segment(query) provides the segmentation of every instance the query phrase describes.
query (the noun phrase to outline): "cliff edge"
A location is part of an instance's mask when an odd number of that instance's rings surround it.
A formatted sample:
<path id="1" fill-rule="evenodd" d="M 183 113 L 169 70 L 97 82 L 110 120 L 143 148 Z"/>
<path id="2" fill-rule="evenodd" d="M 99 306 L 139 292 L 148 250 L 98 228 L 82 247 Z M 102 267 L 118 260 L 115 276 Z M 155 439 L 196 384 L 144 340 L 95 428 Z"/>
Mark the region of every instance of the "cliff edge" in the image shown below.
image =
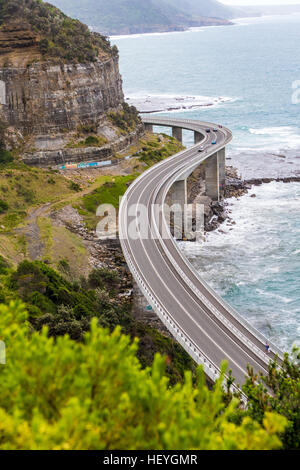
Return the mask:
<path id="1" fill-rule="evenodd" d="M 32 164 L 46 164 L 60 163 L 61 150 L 64 149 L 64 159 L 72 160 L 73 154 L 80 159 L 78 148 L 84 148 L 84 156 L 87 160 L 97 158 L 97 150 L 101 158 L 100 148 L 113 142 L 118 151 L 132 141 L 136 135 L 142 133 L 143 127 L 135 109 L 126 106 L 122 89 L 122 81 L 119 69 L 117 48 L 111 46 L 108 39 L 97 33 L 90 32 L 87 26 L 76 20 L 70 19 L 54 6 L 35 0 L 0 0 L 0 117 L 7 127 L 7 138 L 8 146 L 21 148 L 26 161 Z M 94 151 L 88 154 L 92 142 Z"/>

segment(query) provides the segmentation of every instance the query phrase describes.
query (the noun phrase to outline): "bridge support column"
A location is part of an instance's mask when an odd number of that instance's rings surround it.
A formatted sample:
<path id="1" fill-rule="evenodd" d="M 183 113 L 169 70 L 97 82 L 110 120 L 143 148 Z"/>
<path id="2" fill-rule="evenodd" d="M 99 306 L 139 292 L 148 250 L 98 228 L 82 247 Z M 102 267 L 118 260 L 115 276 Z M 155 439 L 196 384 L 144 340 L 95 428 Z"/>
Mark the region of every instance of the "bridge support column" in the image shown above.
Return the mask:
<path id="1" fill-rule="evenodd" d="M 200 133 L 195 131 L 194 134 L 194 142 L 195 144 L 200 143 L 203 139 L 203 135 Z"/>
<path id="2" fill-rule="evenodd" d="M 220 201 L 224 197 L 225 191 L 225 147 L 207 159 L 205 163 L 206 175 L 205 173 L 206 183 L 206 193 L 209 197 L 215 201 Z"/>
<path id="3" fill-rule="evenodd" d="M 218 152 L 219 174 L 219 196 L 222 200 L 223 199 L 225 194 L 226 176 L 226 165 L 225 148 L 224 148 L 219 151 Z"/>
<path id="4" fill-rule="evenodd" d="M 153 133 L 153 125 L 151 124 L 144 123 L 146 124 L 144 124 L 146 132 L 149 132 Z"/>
<path id="5" fill-rule="evenodd" d="M 173 219 L 174 231 L 174 238 L 181 240 L 184 238 L 184 224 L 185 218 L 184 216 L 185 206 L 187 203 L 187 179 L 183 179 L 175 182 L 172 186 L 170 191 L 171 199 L 171 218 Z"/>
<path id="6" fill-rule="evenodd" d="M 178 140 L 178 141 L 182 143 L 182 128 L 178 127 L 172 127 L 172 136 Z"/>

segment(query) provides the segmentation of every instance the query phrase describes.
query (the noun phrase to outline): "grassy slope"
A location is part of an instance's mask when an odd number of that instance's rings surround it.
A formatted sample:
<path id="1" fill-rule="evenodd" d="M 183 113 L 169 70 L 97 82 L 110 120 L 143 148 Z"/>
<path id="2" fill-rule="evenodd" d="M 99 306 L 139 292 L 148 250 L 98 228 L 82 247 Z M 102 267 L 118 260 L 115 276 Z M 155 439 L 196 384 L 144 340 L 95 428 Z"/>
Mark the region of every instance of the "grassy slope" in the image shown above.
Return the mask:
<path id="1" fill-rule="evenodd" d="M 150 135 L 146 139 L 142 139 L 137 147 L 133 147 L 132 157 L 136 159 L 136 173 L 123 176 L 106 176 L 100 177 L 96 182 L 100 185 L 80 200 L 74 206 L 84 218 L 86 224 L 89 229 L 95 229 L 98 220 L 95 214 L 98 206 L 101 204 L 111 204 L 118 209 L 120 197 L 124 194 L 128 186 L 136 178 L 140 172 L 141 168 L 145 169 L 174 154 L 183 149 L 182 145 L 177 141 L 171 137 L 167 136 L 163 136 L 159 137 Z"/>
<path id="2" fill-rule="evenodd" d="M 0 198 L 6 202 L 9 209 L 0 215 L 0 233 L 7 232 L 23 222 L 29 209 L 46 203 L 52 203 L 61 199 L 62 195 L 67 196 L 75 193 L 70 186 L 70 181 L 52 170 L 46 171 L 20 164 L 13 163 L 1 168 L 0 164 Z"/>
<path id="3" fill-rule="evenodd" d="M 71 181 L 60 175 L 51 172 L 49 181 L 49 172 L 42 170 L 21 167 L 22 171 L 17 170 L 11 171 L 12 175 L 7 181 L 6 170 L 0 170 L 0 182 L 5 181 L 5 187 L 10 189 L 0 196 L 8 203 L 8 210 L 0 216 L 0 253 L 8 262 L 14 266 L 25 258 L 47 260 L 53 267 L 57 268 L 62 260 L 68 259 L 74 275 L 79 277 L 82 272 L 87 272 L 88 256 L 81 238 L 77 236 L 65 227 L 59 225 L 49 217 L 52 208 L 62 207 L 82 195 L 71 188 Z M 22 195 L 15 190 L 15 179 L 18 181 L 18 185 L 22 188 Z M 32 200 L 27 200 L 27 191 L 31 191 Z M 83 193 L 90 189 L 85 187 Z"/>
<path id="4" fill-rule="evenodd" d="M 131 148 L 128 154 L 135 155 L 131 167 L 137 167 L 138 173 L 126 175 L 109 175 L 96 177 L 90 182 L 66 173 L 68 179 L 54 171 L 31 168 L 22 164 L 12 163 L 0 167 L 0 179 L 1 197 L 9 207 L 0 217 L 0 302 L 7 302 L 11 299 L 20 297 L 27 302 L 33 326 L 38 327 L 42 324 L 48 324 L 52 335 L 67 333 L 80 336 L 89 323 L 84 315 L 75 315 L 69 310 L 78 304 L 77 286 L 66 283 L 58 271 L 69 279 L 79 279 L 88 267 L 88 254 L 80 236 L 73 233 L 64 226 L 59 226 L 49 216 L 51 211 L 72 204 L 80 209 L 88 226 L 93 229 L 98 221 L 94 211 L 100 203 L 114 203 L 118 208 L 119 198 L 127 190 L 127 185 L 145 168 L 181 149 L 181 145 L 172 138 L 149 135 Z M 111 330 L 119 323 L 129 335 L 139 337 L 140 345 L 138 354 L 143 366 L 150 366 L 157 351 L 168 357 L 167 371 L 172 384 L 182 380 L 185 370 L 195 370 L 194 363 L 179 345 L 152 328 L 134 320 L 130 313 L 131 305 L 125 302 L 124 306 L 116 301 L 115 294 L 119 288 L 109 283 L 100 287 L 108 293 L 108 297 L 103 293 L 105 301 L 101 300 L 101 308 L 97 307 L 97 302 L 92 302 L 88 316 L 98 316 L 105 326 L 109 318 Z M 50 285 L 58 275 L 55 285 L 60 287 L 61 300 L 53 304 L 53 299 L 48 291 L 38 295 L 30 292 L 30 285 L 37 285 L 31 280 L 28 285 L 24 280 L 31 276 L 35 265 L 31 264 L 24 278 L 24 273 L 14 274 L 18 264 L 25 259 L 30 259 L 30 245 L 33 241 L 40 249 L 39 260 L 48 262 L 43 269 L 50 276 L 45 285 Z M 82 188 L 78 192 L 71 188 L 73 179 Z M 63 305 L 68 307 L 67 313 L 62 314 L 60 309 Z M 92 290 L 87 281 L 82 281 L 86 289 Z M 13 284 L 11 280 L 13 276 L 18 280 Z M 3 265 L 11 266 L 7 270 Z M 87 298 L 83 303 L 89 303 Z M 52 274 L 51 268 L 55 269 Z"/>
<path id="5" fill-rule="evenodd" d="M 54 259 L 55 267 L 65 252 L 69 255 L 71 263 L 76 253 L 76 262 L 82 258 L 82 263 L 85 263 L 84 250 L 77 237 L 65 228 L 54 226 L 49 217 L 50 209 L 59 209 L 68 204 L 72 204 L 84 218 L 89 229 L 95 229 L 97 223 L 96 210 L 100 204 L 112 204 L 118 209 L 120 196 L 124 194 L 128 186 L 143 169 L 180 150 L 182 146 L 172 138 L 149 135 L 147 138 L 141 140 L 138 145 L 133 146 L 129 154 L 133 155 L 132 167 L 136 168 L 132 174 L 124 175 L 109 175 L 95 177 L 92 181 L 87 182 L 77 177 L 74 185 L 72 179 L 76 179 L 75 175 L 66 173 L 66 177 L 59 174 L 54 170 L 45 170 L 29 167 L 20 163 L 11 163 L 0 166 L 0 202 L 4 203 L 4 208 L 0 209 L 0 253 L 14 265 L 23 259 L 28 254 L 26 250 L 26 240 L 24 235 L 35 219 L 39 228 L 42 242 L 44 246 L 41 256 L 45 259 Z"/>

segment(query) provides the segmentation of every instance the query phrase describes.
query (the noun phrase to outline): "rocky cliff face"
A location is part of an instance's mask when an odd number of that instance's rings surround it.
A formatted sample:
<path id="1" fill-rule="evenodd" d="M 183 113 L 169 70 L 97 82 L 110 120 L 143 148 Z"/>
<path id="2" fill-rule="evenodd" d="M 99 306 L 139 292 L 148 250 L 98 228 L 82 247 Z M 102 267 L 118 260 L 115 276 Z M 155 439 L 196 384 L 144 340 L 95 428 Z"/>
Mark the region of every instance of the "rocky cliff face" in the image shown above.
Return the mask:
<path id="1" fill-rule="evenodd" d="M 29 24 L 18 22 L 3 25 L 0 29 L 0 118 L 7 124 L 10 145 L 21 146 L 27 160 L 33 162 L 38 151 L 49 151 L 65 149 L 66 145 L 80 137 L 80 133 L 98 135 L 105 138 L 106 143 L 113 143 L 120 140 L 120 130 L 113 126 L 108 117 L 108 112 L 121 110 L 124 99 L 117 54 L 100 54 L 95 61 L 81 63 L 43 58 L 40 46 L 40 36 L 32 30 Z M 68 161 L 68 151 L 64 151 L 64 158 Z M 137 134 L 142 132 L 141 126 L 137 126 Z M 124 146 L 128 140 L 123 138 Z"/>
<path id="2" fill-rule="evenodd" d="M 28 62 L 28 56 L 30 55 L 36 58 L 41 56 L 38 46 L 39 44 L 39 37 L 37 33 L 32 30 L 30 24 L 15 21 L 9 24 L 4 24 L 0 30 L 0 66 L 8 65 L 11 60 L 16 64 L 20 63 L 23 51 L 26 51 L 26 59 Z"/>
<path id="3" fill-rule="evenodd" d="M 95 63 L 83 64 L 66 64 L 56 65 L 49 62 L 39 62 L 23 67 L 0 67 L 0 78 L 6 85 L 6 104 L 3 108 L 3 113 L 9 125 L 16 128 L 26 136 L 32 134 L 36 135 L 51 134 L 75 131 L 79 125 L 84 126 L 101 124 L 105 113 L 112 108 L 117 108 L 123 101 L 122 83 L 116 58 L 111 58 L 103 62 L 99 60 Z"/>

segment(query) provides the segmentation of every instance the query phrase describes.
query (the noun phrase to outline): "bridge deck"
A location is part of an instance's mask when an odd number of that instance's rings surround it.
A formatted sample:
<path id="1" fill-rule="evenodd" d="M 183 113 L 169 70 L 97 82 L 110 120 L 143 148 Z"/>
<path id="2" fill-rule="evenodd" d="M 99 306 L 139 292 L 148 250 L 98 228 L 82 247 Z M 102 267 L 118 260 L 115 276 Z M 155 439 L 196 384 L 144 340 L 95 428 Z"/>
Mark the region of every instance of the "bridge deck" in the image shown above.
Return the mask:
<path id="1" fill-rule="evenodd" d="M 213 380 L 218 377 L 222 360 L 226 359 L 238 383 L 242 384 L 247 373 L 247 364 L 253 365 L 254 370 L 266 372 L 270 358 L 277 354 L 282 357 L 281 352 L 271 343 L 271 354 L 267 355 L 265 351 L 266 338 L 258 332 L 213 291 L 199 276 L 179 250 L 167 226 L 164 217 L 160 217 L 155 207 L 163 207 L 169 189 L 180 176 L 204 161 L 226 146 L 232 139 L 232 133 L 222 126 L 215 135 L 213 129 L 219 126 L 204 122 L 153 117 L 146 117 L 143 122 L 155 125 L 180 127 L 204 134 L 204 140 L 190 148 L 154 166 L 144 173 L 130 186 L 121 203 L 119 215 L 119 231 L 122 247 L 130 269 L 139 286 L 153 308 L 170 331 L 197 362 L 202 364 L 208 376 Z M 135 227 L 137 236 L 133 237 L 129 233 L 133 223 Z M 142 205 L 148 209 L 140 215 L 138 204 Z M 205 152 L 198 153 L 200 145 L 205 145 Z M 217 134 L 217 144 L 212 146 L 212 141 Z M 149 231 L 150 237 L 145 236 L 145 229 Z M 212 130 L 207 134 L 206 129 Z"/>

